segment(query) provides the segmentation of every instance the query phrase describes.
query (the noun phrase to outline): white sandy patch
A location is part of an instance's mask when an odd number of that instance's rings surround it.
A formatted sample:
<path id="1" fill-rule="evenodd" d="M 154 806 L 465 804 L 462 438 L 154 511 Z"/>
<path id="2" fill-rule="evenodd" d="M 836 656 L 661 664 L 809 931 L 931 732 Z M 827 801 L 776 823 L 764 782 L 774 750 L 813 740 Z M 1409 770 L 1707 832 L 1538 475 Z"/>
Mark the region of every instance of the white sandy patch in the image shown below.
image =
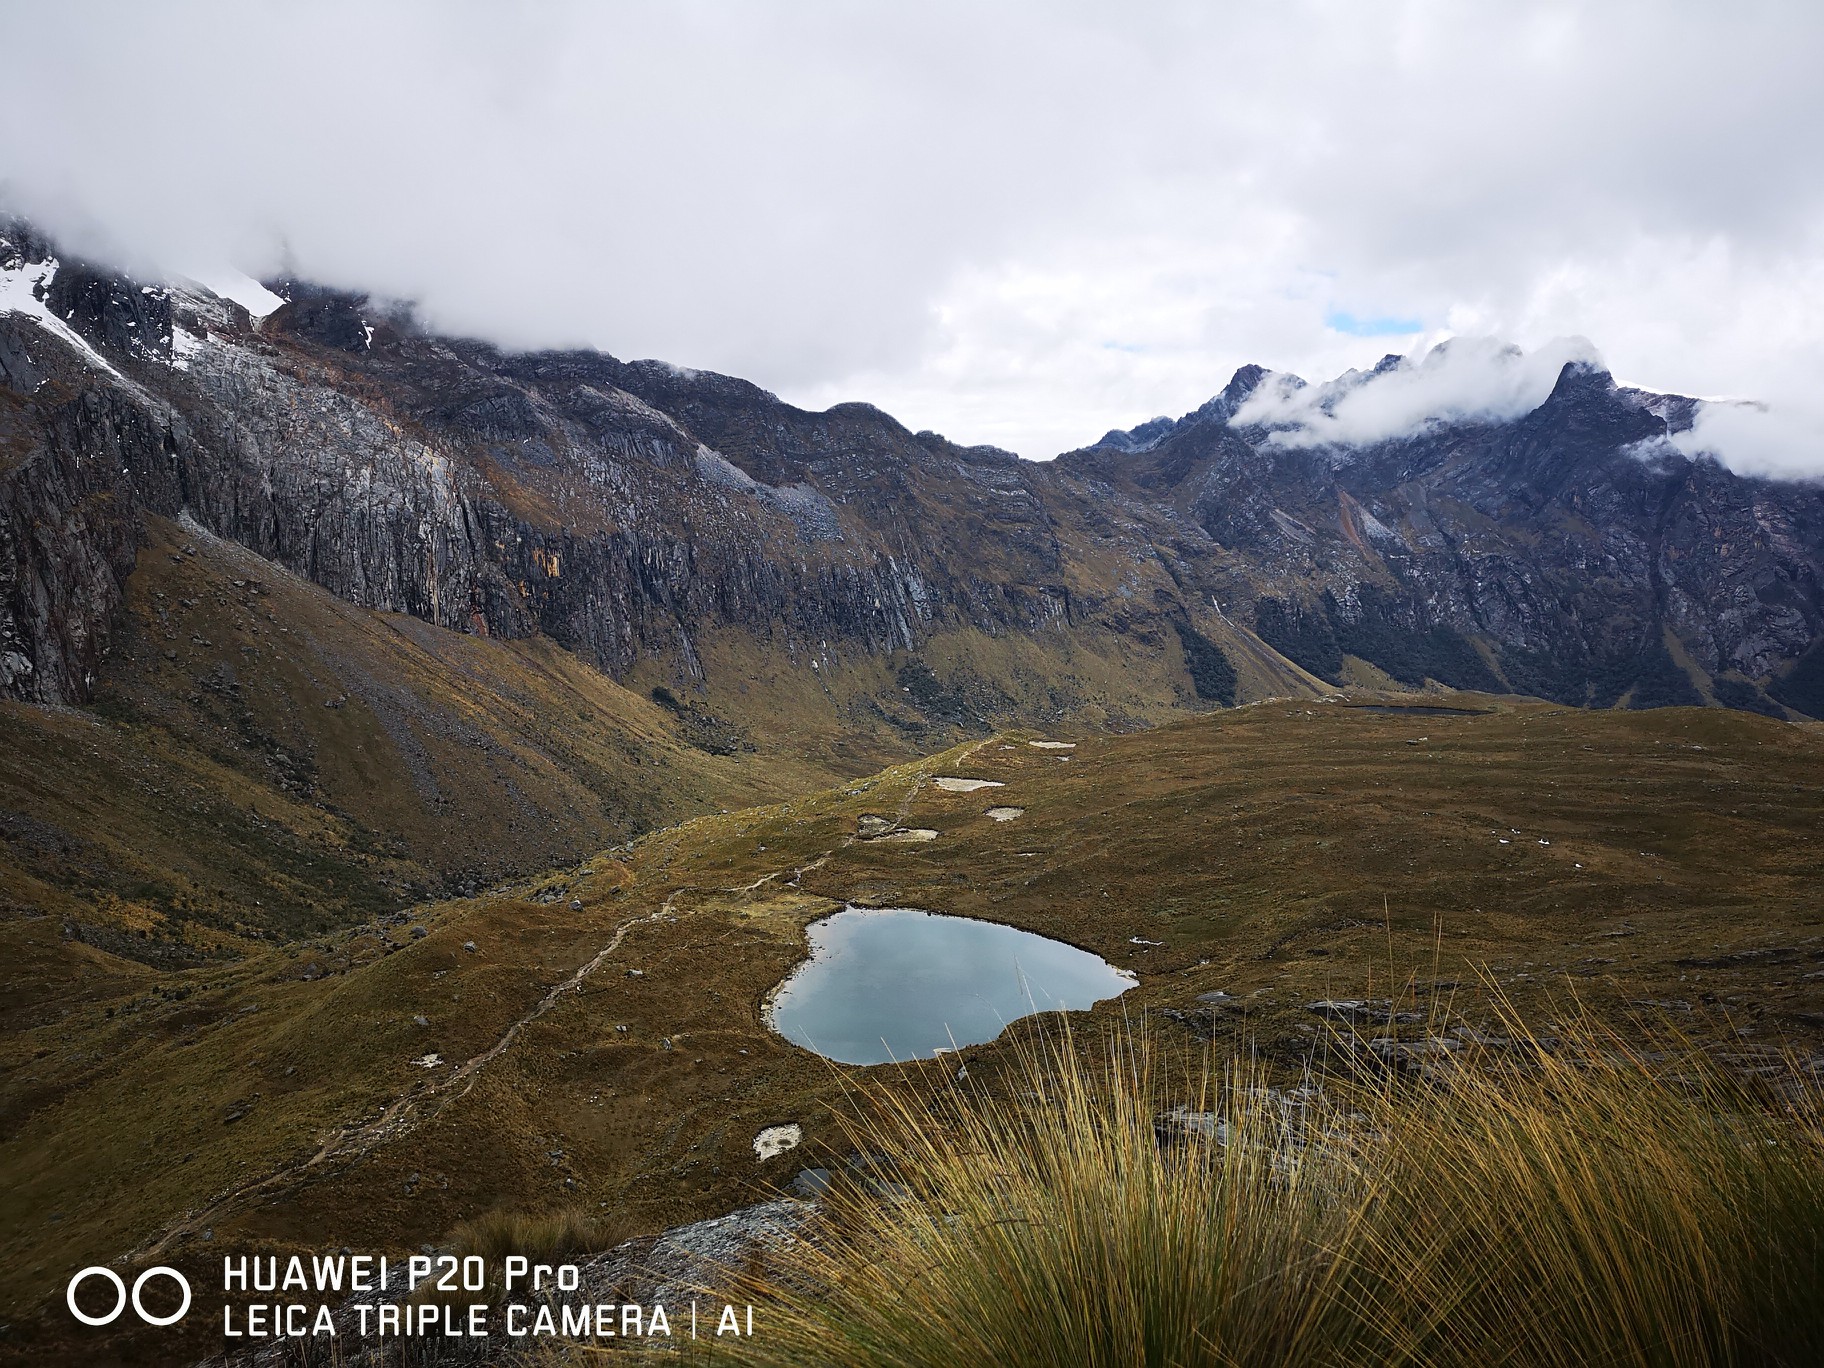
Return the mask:
<path id="1" fill-rule="evenodd" d="M 1016 819 L 1024 815 L 1025 809 L 1021 807 L 1007 806 L 996 806 L 986 810 L 985 815 L 997 822 L 1004 822 Z"/>
<path id="2" fill-rule="evenodd" d="M 1006 786 L 1000 781 L 952 777 L 939 777 L 934 779 L 936 787 L 946 792 L 957 793 L 970 793 L 981 789 Z"/>
<path id="3" fill-rule="evenodd" d="M 1027 743 L 1030 747 L 1049 750 L 1071 750 L 1076 748 L 1076 743 L 1072 743 L 1049 740 L 1032 740 Z"/>
<path id="4" fill-rule="evenodd" d="M 756 1136 L 753 1142 L 753 1148 L 758 1160 L 764 1162 L 798 1146 L 802 1139 L 802 1127 L 795 1123 L 765 1127 Z"/>
<path id="5" fill-rule="evenodd" d="M 437 1053 L 429 1053 L 411 1062 L 422 1068 L 437 1068 L 442 1062 L 442 1056 Z"/>
<path id="6" fill-rule="evenodd" d="M 895 842 L 904 843 L 927 842 L 937 840 L 940 833 L 934 829 L 920 828 L 909 828 L 895 831 L 877 838 L 874 843 L 888 843 Z"/>

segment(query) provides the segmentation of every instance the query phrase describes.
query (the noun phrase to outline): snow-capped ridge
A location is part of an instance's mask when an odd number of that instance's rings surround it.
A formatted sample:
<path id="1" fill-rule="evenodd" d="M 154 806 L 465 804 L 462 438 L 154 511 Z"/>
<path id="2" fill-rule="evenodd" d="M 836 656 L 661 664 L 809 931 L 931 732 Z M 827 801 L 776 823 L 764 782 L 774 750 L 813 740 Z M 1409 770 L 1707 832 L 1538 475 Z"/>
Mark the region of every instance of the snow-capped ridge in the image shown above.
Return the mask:
<path id="1" fill-rule="evenodd" d="M 63 319 L 58 318 L 45 302 L 61 264 L 56 256 L 47 256 L 37 261 L 27 261 L 24 254 L 16 251 L 0 259 L 0 314 L 10 313 L 23 316 L 76 351 L 88 364 L 119 379 L 125 378 L 104 356 Z"/>

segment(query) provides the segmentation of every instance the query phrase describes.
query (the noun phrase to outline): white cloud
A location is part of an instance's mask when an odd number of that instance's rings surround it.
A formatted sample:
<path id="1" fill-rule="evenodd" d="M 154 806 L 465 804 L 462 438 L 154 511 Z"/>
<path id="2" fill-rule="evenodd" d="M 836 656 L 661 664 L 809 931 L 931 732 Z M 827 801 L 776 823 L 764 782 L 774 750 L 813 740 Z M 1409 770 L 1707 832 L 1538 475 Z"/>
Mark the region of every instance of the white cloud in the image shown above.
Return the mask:
<path id="1" fill-rule="evenodd" d="M 318 278 L 416 300 L 433 323 L 517 345 L 585 344 L 745 375 L 799 403 L 869 398 L 917 426 L 1044 456 L 1154 415 L 1193 409 L 1245 361 L 1318 377 L 1373 363 L 1385 345 L 1329 326 L 1336 317 L 1416 319 L 1426 332 L 1500 336 L 1534 352 L 1559 336 L 1592 337 L 1624 380 L 1651 387 L 1761 397 L 1799 423 L 1824 355 L 1824 91 L 1812 68 L 1824 41 L 1824 8 L 1807 3 L 1535 3 L 1524 7 L 1320 0 L 1273 5 L 918 4 L 554 3 L 506 10 L 476 3 L 178 3 L 103 7 L 0 0 L 0 83 L 31 129 L 0 146 L 0 191 L 77 249 L 141 263 L 232 261 L 258 273 L 288 257 Z"/>
<path id="2" fill-rule="evenodd" d="M 1270 443 L 1283 446 L 1362 445 L 1407 436 L 1432 426 L 1510 421 L 1534 410 L 1549 396 L 1565 365 L 1574 362 L 1601 368 L 1602 359 L 1584 338 L 1557 339 L 1530 353 L 1492 338 L 1461 337 L 1443 341 L 1377 372 L 1351 371 L 1332 381 L 1314 385 L 1281 374 L 1268 377 L 1233 416 L 1233 423 L 1271 428 Z"/>
<path id="3" fill-rule="evenodd" d="M 1699 410 L 1691 430 L 1671 436 L 1671 445 L 1688 455 L 1713 454 L 1738 473 L 1778 479 L 1815 479 L 1824 473 L 1824 414 L 1817 406 L 1771 405 L 1747 401 L 1705 403 Z"/>

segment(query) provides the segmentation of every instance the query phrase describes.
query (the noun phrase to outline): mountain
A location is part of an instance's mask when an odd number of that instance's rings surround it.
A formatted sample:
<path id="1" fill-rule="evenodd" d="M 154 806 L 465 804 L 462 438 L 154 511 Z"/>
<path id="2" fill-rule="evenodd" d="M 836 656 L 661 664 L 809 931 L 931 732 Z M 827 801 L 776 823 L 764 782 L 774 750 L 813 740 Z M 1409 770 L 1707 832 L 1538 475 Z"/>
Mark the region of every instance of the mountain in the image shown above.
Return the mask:
<path id="1" fill-rule="evenodd" d="M 1803 712 L 1819 715 L 1819 552 L 1824 543 L 1824 499 L 1816 487 L 1743 479 L 1709 459 L 1687 459 L 1663 440 L 1690 425 L 1696 401 L 1620 388 L 1600 368 L 1567 363 L 1544 402 L 1510 422 L 1457 422 L 1362 446 L 1287 445 L 1230 417 L 1266 374 L 1243 370 L 1223 396 L 1163 430 L 1153 425 L 1059 459 L 1068 470 L 1190 518 L 1246 570 L 1248 624 L 1264 640 L 1322 679 L 1342 682 L 1352 656 L 1411 686 L 1429 678 L 1456 687 L 1522 692 L 1583 706 L 1721 703 L 1779 715 L 1768 694 Z"/>
<path id="2" fill-rule="evenodd" d="M 794 714 L 780 732 L 871 757 L 986 724 L 1069 719 L 1116 728 L 1159 720 L 1177 709 L 1390 681 L 1526 693 L 1581 705 L 1700 703 L 1824 715 L 1824 659 L 1818 651 L 1824 498 L 1816 487 L 1748 479 L 1664 443 L 1691 420 L 1696 401 L 1624 389 L 1592 364 L 1568 362 L 1542 404 L 1499 421 L 1465 417 L 1355 446 L 1289 444 L 1245 408 L 1261 384 L 1304 385 L 1248 366 L 1205 405 L 1042 464 L 916 432 L 862 403 L 810 414 L 734 378 L 582 351 L 514 353 L 425 331 L 408 308 L 291 279 L 271 283 L 285 304 L 263 320 L 195 285 L 145 282 L 58 256 L 52 243 L 16 221 L 0 237 L 7 314 L 0 314 L 0 690 L 30 702 L 81 703 L 94 698 L 150 518 L 182 519 L 354 604 L 501 641 L 550 640 L 636 692 L 659 686 L 743 722 Z M 1324 404 L 1402 364 L 1394 358 L 1314 391 Z"/>

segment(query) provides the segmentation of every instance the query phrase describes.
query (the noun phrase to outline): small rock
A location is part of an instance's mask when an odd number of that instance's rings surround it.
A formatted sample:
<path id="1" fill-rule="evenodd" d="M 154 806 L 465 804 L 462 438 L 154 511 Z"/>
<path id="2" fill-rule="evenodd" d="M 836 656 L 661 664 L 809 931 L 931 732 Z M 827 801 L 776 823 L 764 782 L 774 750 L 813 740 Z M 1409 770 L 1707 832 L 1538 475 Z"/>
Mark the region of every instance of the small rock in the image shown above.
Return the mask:
<path id="1" fill-rule="evenodd" d="M 1446 1059 L 1461 1048 L 1458 1041 L 1437 1037 L 1414 1042 L 1402 1042 L 1392 1037 L 1382 1036 L 1368 1042 L 1369 1050 L 1385 1064 L 1409 1073 L 1424 1073 L 1429 1064 Z"/>
<path id="2" fill-rule="evenodd" d="M 1416 1011 L 1395 1011 L 1390 1000 L 1319 1000 L 1305 1005 L 1305 1010 L 1328 1018 L 1356 1023 L 1384 1023 L 1390 1021 L 1406 1024 L 1423 1021 L 1426 1014 Z"/>
<path id="3" fill-rule="evenodd" d="M 430 1023 L 425 1015 L 415 1015 L 413 1019 L 415 1025 L 419 1027 L 428 1027 Z"/>
<path id="4" fill-rule="evenodd" d="M 1230 1139 L 1230 1126 L 1217 1113 L 1193 1112 L 1181 1107 L 1155 1115 L 1153 1123 L 1156 1142 L 1163 1148 L 1170 1148 L 1194 1141 L 1208 1141 L 1225 1146 Z"/>
<path id="5" fill-rule="evenodd" d="M 1192 1034 L 1197 1040 L 1208 1041 L 1215 1039 L 1217 1031 L 1217 1013 L 1209 1007 L 1186 1010 L 1168 1008 L 1152 1008 L 1149 1014 L 1155 1014 L 1179 1025 Z"/>
<path id="6" fill-rule="evenodd" d="M 413 939 L 420 939 L 425 938 L 428 934 L 427 929 L 421 925 L 416 925 L 411 928 L 410 934 Z"/>
<path id="7" fill-rule="evenodd" d="M 579 911 L 583 910 L 584 904 L 580 899 L 572 899 L 569 906 L 571 911 Z"/>
<path id="8" fill-rule="evenodd" d="M 764 1162 L 797 1146 L 802 1141 L 802 1128 L 797 1122 L 767 1126 L 758 1132 L 753 1142 L 753 1149 L 758 1161 Z"/>
<path id="9" fill-rule="evenodd" d="M 791 1182 L 789 1189 L 795 1196 L 807 1200 L 815 1200 L 824 1196 L 833 1186 L 834 1176 L 829 1169 L 820 1167 L 801 1170 Z"/>
<path id="10" fill-rule="evenodd" d="M 477 946 L 475 941 L 471 940 L 466 940 L 463 944 L 462 948 L 466 951 L 472 953 L 477 953 Z"/>
<path id="11" fill-rule="evenodd" d="M 1489 1035 L 1465 1024 L 1452 1028 L 1452 1034 L 1469 1044 L 1481 1047 L 1492 1048 L 1504 1047 L 1510 1043 L 1507 1039 Z"/>

